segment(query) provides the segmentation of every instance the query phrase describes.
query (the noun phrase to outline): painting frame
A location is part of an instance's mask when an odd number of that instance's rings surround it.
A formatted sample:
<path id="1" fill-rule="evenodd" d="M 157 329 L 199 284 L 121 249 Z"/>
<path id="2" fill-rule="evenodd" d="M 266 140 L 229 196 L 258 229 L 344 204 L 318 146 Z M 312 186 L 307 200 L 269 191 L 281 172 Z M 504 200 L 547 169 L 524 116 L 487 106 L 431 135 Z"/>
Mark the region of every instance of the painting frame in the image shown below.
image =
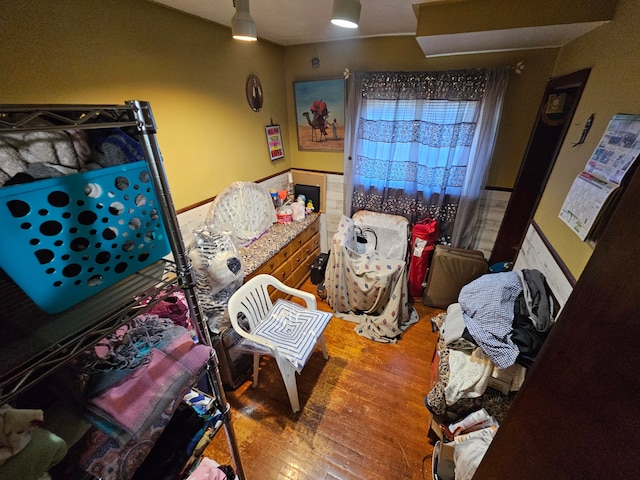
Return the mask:
<path id="1" fill-rule="evenodd" d="M 344 152 L 345 98 L 345 81 L 343 77 L 337 77 L 318 80 L 298 81 L 293 82 L 295 112 L 296 112 L 296 129 L 299 151 Z"/>
<path id="2" fill-rule="evenodd" d="M 275 161 L 284 157 L 284 150 L 282 140 L 282 136 L 281 132 L 280 125 L 276 124 L 272 124 L 265 127 L 265 131 L 268 149 L 269 156 L 271 161 Z"/>

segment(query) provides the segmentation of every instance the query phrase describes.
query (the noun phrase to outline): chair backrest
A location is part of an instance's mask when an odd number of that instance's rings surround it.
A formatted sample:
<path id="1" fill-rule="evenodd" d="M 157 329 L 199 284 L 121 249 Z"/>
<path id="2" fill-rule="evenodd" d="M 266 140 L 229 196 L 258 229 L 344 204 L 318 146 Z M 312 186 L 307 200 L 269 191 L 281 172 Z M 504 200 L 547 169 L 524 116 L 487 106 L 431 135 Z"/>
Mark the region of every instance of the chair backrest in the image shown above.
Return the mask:
<path id="1" fill-rule="evenodd" d="M 253 330 L 257 324 L 264 319 L 273 306 L 267 287 L 271 284 L 267 275 L 259 275 L 250 279 L 235 292 L 228 301 L 228 308 L 231 322 L 235 329 L 239 327 L 238 314 L 242 313 L 248 322 L 249 331 Z"/>

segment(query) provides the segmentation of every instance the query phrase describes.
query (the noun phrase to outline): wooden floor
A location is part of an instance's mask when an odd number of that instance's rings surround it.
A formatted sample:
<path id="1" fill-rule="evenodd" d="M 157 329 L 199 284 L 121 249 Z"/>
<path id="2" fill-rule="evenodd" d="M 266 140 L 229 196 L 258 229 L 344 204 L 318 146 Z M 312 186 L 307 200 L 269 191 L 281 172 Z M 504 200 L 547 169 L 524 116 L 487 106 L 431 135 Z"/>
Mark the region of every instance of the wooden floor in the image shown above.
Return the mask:
<path id="1" fill-rule="evenodd" d="M 397 344 L 381 344 L 360 336 L 354 332 L 354 323 L 333 317 L 325 332 L 329 360 L 325 361 L 318 347 L 297 380 L 302 411 L 293 414 L 277 366 L 271 358 L 264 357 L 258 387 L 253 389 L 249 380 L 234 392 L 227 392 L 227 400 L 231 406 L 233 423 L 247 480 L 420 480 L 430 477 L 431 462 L 423 459 L 433 451 L 427 436 L 430 416 L 423 402 L 430 386 L 430 362 L 436 343 L 436 334 L 432 332 L 429 319 L 442 311 L 415 304 L 421 320 L 409 328 Z M 231 464 L 225 435 L 221 430 L 204 454 L 222 464 Z M 308 281 L 302 289 L 315 293 L 317 288 Z M 319 309 L 332 311 L 326 303 L 318 300 Z"/>

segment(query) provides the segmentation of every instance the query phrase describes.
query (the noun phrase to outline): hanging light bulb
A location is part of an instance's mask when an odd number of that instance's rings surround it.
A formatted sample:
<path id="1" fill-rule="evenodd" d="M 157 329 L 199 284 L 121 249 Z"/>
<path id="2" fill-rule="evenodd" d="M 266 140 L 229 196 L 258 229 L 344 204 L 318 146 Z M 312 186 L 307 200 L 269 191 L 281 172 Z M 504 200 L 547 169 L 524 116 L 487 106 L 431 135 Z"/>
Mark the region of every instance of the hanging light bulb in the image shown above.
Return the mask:
<path id="1" fill-rule="evenodd" d="M 360 17 L 361 5 L 359 0 L 334 0 L 331 23 L 338 26 L 346 28 L 351 28 L 353 29 L 358 28 L 359 18 Z"/>
<path id="2" fill-rule="evenodd" d="M 245 41 L 257 41 L 256 25 L 250 14 L 249 0 L 234 0 L 233 4 L 236 9 L 236 11 L 231 20 L 232 35 L 234 39 Z"/>

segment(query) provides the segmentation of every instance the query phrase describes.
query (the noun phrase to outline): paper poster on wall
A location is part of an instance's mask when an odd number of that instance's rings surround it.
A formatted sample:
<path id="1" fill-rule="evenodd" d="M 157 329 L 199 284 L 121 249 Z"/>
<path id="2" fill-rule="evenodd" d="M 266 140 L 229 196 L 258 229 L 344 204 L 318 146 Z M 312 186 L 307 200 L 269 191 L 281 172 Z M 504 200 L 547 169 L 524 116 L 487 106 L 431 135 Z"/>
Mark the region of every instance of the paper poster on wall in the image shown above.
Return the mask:
<path id="1" fill-rule="evenodd" d="M 588 161 L 584 169 L 575 179 L 561 209 L 559 216 L 582 240 L 587 239 L 601 221 L 606 220 L 607 208 L 620 187 L 623 180 L 640 154 L 640 115 L 621 115 L 613 116 L 598 145 Z"/>
<path id="2" fill-rule="evenodd" d="M 273 124 L 265 127 L 267 141 L 270 160 L 273 161 L 284 157 L 284 152 L 282 142 L 282 138 L 280 129 L 280 125 L 273 125 Z"/>

